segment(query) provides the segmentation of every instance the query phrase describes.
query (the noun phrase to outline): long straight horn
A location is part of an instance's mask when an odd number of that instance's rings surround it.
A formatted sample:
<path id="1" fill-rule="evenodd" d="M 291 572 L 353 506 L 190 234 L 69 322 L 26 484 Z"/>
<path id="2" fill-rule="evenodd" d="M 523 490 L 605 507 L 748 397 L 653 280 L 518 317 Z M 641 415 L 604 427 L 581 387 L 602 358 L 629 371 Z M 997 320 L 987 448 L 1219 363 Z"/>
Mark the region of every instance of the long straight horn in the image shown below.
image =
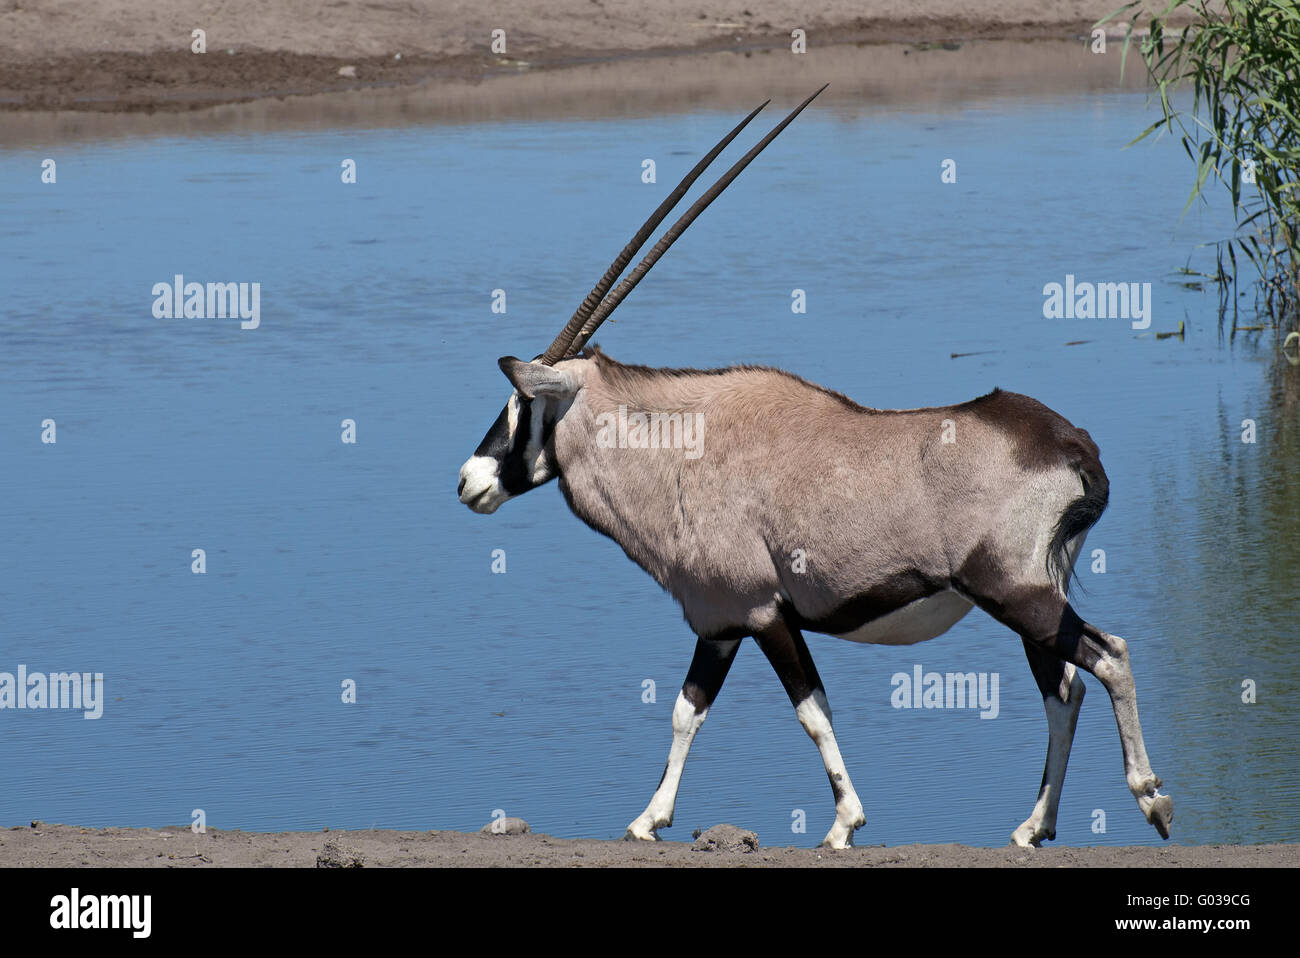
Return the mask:
<path id="1" fill-rule="evenodd" d="M 708 166 L 758 113 L 771 101 L 767 100 L 758 106 L 733 129 L 686 175 L 675 189 L 660 205 L 625 247 L 575 312 L 569 321 L 540 359 L 543 364 L 552 365 L 570 352 L 570 344 L 623 270 L 652 233 Z"/>
<path id="2" fill-rule="evenodd" d="M 825 84 L 796 108 L 717 181 L 706 193 L 702 195 L 660 239 L 642 261 L 601 303 L 586 321 L 571 345 L 570 351 L 580 350 L 596 330 L 683 232 L 773 139 L 803 111 L 830 84 Z"/>

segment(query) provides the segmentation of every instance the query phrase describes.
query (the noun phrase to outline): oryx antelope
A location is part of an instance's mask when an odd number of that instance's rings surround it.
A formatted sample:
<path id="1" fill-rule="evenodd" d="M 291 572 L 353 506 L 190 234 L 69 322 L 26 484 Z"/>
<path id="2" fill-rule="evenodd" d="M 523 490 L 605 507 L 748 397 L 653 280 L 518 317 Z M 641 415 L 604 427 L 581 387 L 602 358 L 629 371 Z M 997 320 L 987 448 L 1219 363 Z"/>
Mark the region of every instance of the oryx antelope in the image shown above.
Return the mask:
<path id="1" fill-rule="evenodd" d="M 647 808 L 627 828 L 627 838 L 652 840 L 671 822 L 686 755 L 745 637 L 753 637 L 776 671 L 800 721 L 820 752 L 835 796 L 836 818 L 823 844 L 845 848 L 865 817 L 833 735 L 830 708 L 802 633 L 806 629 L 869 644 L 911 644 L 939 636 L 976 605 L 1019 634 L 1045 704 L 1049 733 L 1045 768 L 1036 805 L 1011 838 L 1021 846 L 1053 838 L 1063 780 L 1085 686 L 1077 668 L 1094 674 L 1110 694 L 1121 739 L 1127 782 L 1145 817 L 1167 839 L 1174 805 L 1147 761 L 1126 642 L 1082 620 L 1067 601 L 1067 585 L 1084 538 L 1108 504 L 1108 480 L 1090 436 L 1032 398 L 999 390 L 958 405 L 906 410 L 874 410 L 781 370 L 749 366 L 704 371 L 624 365 L 585 343 L 686 227 L 810 101 L 815 92 L 703 194 L 611 293 L 611 286 L 653 231 L 705 168 L 764 106 L 755 110 L 706 155 L 640 229 L 545 352 L 529 363 L 507 356 L 497 362 L 515 391 L 471 458 L 460 469 L 459 500 L 477 513 L 493 513 L 504 501 L 555 479 L 576 516 L 610 538 L 678 600 L 699 641 L 672 713 L 673 739 L 664 775 Z"/>

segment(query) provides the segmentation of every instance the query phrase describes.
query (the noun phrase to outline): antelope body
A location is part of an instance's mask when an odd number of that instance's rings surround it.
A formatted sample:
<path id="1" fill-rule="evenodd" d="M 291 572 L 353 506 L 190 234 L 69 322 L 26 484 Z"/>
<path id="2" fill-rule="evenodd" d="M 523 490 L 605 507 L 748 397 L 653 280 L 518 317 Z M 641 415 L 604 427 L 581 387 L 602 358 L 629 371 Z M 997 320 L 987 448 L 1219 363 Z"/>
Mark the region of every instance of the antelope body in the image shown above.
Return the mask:
<path id="1" fill-rule="evenodd" d="M 671 823 L 684 760 L 744 638 L 752 636 L 770 661 L 821 755 L 835 796 L 836 819 L 823 843 L 845 848 L 865 817 L 833 736 L 829 704 L 802 633 L 806 629 L 866 643 L 909 644 L 937 637 L 977 605 L 1020 635 L 1045 703 L 1049 728 L 1048 754 L 1037 804 L 1011 840 L 1025 846 L 1053 838 L 1061 788 L 1084 689 L 1079 667 L 1099 678 L 1112 698 L 1123 749 L 1127 782 L 1147 820 L 1168 838 L 1173 800 L 1162 794 L 1145 752 L 1125 641 L 1082 621 L 1067 601 L 1067 582 L 1085 535 L 1105 509 L 1109 484 L 1090 436 L 1030 397 L 999 390 L 962 404 L 913 410 L 874 410 L 780 370 L 747 366 L 712 371 L 657 369 L 622 364 L 585 344 L 595 329 L 688 224 L 813 97 L 809 98 L 694 205 L 613 294 L 608 288 L 676 199 L 754 113 L 705 157 L 626 248 L 547 352 L 531 363 L 506 356 L 498 363 L 515 390 L 493 428 L 461 470 L 459 499 L 476 512 L 491 513 L 507 499 L 556 478 L 573 513 L 609 537 L 677 599 L 697 637 L 695 656 L 673 710 L 673 741 L 665 773 L 646 810 L 628 826 L 627 838 L 654 840 Z"/>

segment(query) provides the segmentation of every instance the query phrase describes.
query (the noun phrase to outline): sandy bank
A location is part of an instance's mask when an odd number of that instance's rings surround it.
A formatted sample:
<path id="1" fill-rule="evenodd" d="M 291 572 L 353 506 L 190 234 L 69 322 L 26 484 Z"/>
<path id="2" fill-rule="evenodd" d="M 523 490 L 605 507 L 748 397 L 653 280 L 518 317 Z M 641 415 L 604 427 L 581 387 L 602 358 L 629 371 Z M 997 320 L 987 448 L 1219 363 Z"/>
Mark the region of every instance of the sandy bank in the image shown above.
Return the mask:
<path id="1" fill-rule="evenodd" d="M 1114 0 L 988 0 L 976 6 L 949 0 L 738 0 L 721 3 L 705 0 L 552 0 L 544 5 L 512 0 L 486 5 L 460 0 L 411 0 L 389 3 L 337 0 L 325 7 L 307 0 L 227 0 L 215 10 L 201 0 L 101 0 L 93 5 L 74 0 L 0 0 L 0 111 L 73 110 L 86 112 L 191 111 L 267 98 L 357 90 L 386 90 L 480 82 L 522 73 L 539 74 L 579 64 L 720 51 L 753 55 L 762 52 L 810 64 L 834 46 L 894 44 L 938 50 L 975 40 L 1065 40 L 1082 50 L 1090 26 L 1113 10 Z M 791 31 L 805 30 L 808 53 L 791 53 Z M 206 53 L 192 53 L 192 31 L 205 32 Z M 505 52 L 492 50 L 493 30 L 504 30 Z M 1013 58 L 1001 64 L 1012 73 L 1022 70 Z"/>
<path id="2" fill-rule="evenodd" d="M 1053 848 L 976 848 L 958 845 L 924 845 L 860 847 L 841 852 L 785 847 L 761 847 L 749 853 L 695 851 L 689 842 L 669 841 L 654 843 L 561 839 L 539 834 L 494 836 L 446 831 L 410 832 L 379 830 L 264 833 L 213 830 L 197 836 L 185 828 L 143 829 L 94 829 L 39 823 L 34 826 L 0 830 L 0 867 L 316 867 L 319 861 L 341 867 L 357 863 L 362 867 L 484 867 L 537 866 L 564 867 L 1001 867 L 1012 868 L 1059 867 L 1295 867 L 1300 864 L 1300 845 Z"/>

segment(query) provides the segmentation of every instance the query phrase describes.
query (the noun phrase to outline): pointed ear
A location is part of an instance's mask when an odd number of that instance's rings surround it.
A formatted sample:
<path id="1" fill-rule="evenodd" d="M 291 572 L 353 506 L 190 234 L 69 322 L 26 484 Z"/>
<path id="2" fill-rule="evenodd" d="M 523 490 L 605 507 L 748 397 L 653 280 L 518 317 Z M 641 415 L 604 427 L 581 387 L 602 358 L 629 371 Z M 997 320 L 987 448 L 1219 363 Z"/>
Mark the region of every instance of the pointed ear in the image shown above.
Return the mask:
<path id="1" fill-rule="evenodd" d="M 577 392 L 580 384 L 577 378 L 571 374 L 537 362 L 525 362 L 515 357 L 508 356 L 498 359 L 499 367 L 515 388 L 524 396 L 530 399 L 540 396 L 571 397 Z"/>

